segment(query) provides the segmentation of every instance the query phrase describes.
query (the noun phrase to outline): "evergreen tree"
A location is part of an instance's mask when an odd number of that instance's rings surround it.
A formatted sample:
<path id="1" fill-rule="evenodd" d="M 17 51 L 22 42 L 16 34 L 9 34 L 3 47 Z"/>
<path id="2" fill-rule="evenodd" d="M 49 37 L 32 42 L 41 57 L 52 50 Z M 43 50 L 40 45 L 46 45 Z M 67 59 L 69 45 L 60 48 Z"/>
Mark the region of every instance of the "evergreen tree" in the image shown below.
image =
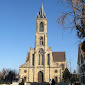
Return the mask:
<path id="1" fill-rule="evenodd" d="M 63 73 L 63 78 L 64 82 L 66 82 L 70 80 L 71 75 L 68 69 L 66 68 L 64 72 Z"/>
<path id="2" fill-rule="evenodd" d="M 24 85 L 24 79 L 22 79 L 21 85 Z"/>

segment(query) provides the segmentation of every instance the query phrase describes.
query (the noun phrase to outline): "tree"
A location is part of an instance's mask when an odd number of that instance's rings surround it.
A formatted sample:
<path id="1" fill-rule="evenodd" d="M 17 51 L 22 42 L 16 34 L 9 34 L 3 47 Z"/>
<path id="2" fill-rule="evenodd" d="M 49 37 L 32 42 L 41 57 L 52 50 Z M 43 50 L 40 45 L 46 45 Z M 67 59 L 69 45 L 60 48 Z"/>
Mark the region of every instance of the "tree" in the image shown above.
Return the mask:
<path id="1" fill-rule="evenodd" d="M 24 79 L 22 79 L 21 85 L 24 85 Z"/>
<path id="2" fill-rule="evenodd" d="M 5 78 L 8 73 L 7 69 L 3 69 L 2 71 L 3 79 L 5 79 Z"/>
<path id="3" fill-rule="evenodd" d="M 12 84 L 12 80 L 13 82 L 16 78 L 16 74 L 17 75 L 15 71 L 13 70 L 9 70 L 8 73 L 7 77 L 6 75 L 6 80 L 7 82 L 11 82 Z"/>
<path id="4" fill-rule="evenodd" d="M 76 74 L 76 71 L 74 70 L 73 74 Z"/>
<path id="5" fill-rule="evenodd" d="M 2 73 L 0 71 L 0 81 L 2 77 Z"/>
<path id="6" fill-rule="evenodd" d="M 3 83 L 12 83 L 12 81 L 16 80 L 16 76 L 17 74 L 15 70 L 9 70 L 11 69 L 7 70 L 9 69 L 3 69 L 0 75 L 1 75 L 0 78 L 0 82 Z"/>
<path id="7" fill-rule="evenodd" d="M 74 69 L 74 71 L 72 75 L 70 81 L 71 79 L 71 82 L 79 81 L 79 79 L 78 75 Z"/>
<path id="8" fill-rule="evenodd" d="M 0 71 L 0 83 L 1 85 L 2 77 L 2 73 Z"/>
<path id="9" fill-rule="evenodd" d="M 75 29 L 77 33 L 77 35 L 79 39 L 83 39 L 83 42 L 85 38 L 85 0 L 60 0 L 60 3 L 63 3 L 61 4 L 69 10 L 65 12 L 65 9 L 63 13 L 62 11 L 62 14 L 57 18 L 57 22 L 60 24 L 62 24 L 62 25 L 65 29 L 72 28 L 70 29 Z M 84 48 L 85 50 L 85 45 Z M 66 21 L 67 19 L 67 23 Z M 69 25 L 68 23 L 69 21 Z M 85 44 L 85 43 L 82 43 L 84 44 Z"/>
<path id="10" fill-rule="evenodd" d="M 69 81 L 71 76 L 71 75 L 68 69 L 66 68 L 64 72 L 63 73 L 63 78 L 64 82 Z"/>
<path id="11" fill-rule="evenodd" d="M 85 53 L 85 41 L 83 41 L 82 45 L 82 49 Z"/>

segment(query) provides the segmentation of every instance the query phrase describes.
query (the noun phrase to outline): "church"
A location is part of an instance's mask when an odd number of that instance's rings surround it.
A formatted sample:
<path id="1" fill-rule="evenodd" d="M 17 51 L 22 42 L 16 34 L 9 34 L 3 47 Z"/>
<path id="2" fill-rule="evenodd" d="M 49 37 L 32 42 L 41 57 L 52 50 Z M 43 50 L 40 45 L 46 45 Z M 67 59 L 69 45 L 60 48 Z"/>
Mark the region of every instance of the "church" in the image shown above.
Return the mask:
<path id="1" fill-rule="evenodd" d="M 26 62 L 24 64 L 20 65 L 19 70 L 19 81 L 22 81 L 23 78 L 25 82 L 35 82 L 39 83 L 48 82 L 52 80 L 53 78 L 55 81 L 56 82 L 61 82 L 62 80 L 62 74 L 66 67 L 67 67 L 66 58 L 66 52 L 52 52 L 51 47 L 48 47 L 47 42 L 47 20 L 45 12 L 44 11 L 43 4 L 42 2 L 41 7 L 39 13 L 36 18 L 36 27 L 35 42 L 35 47 L 33 48 L 30 47 L 30 51 L 28 52 L 27 53 Z"/>

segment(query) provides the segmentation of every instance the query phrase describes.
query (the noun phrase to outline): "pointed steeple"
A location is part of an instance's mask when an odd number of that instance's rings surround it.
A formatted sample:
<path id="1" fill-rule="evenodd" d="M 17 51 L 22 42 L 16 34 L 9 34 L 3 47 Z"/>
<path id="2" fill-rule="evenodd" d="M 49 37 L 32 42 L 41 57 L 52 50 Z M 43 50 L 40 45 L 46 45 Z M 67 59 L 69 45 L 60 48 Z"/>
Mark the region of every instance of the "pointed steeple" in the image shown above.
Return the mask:
<path id="1" fill-rule="evenodd" d="M 39 13 L 36 18 L 46 18 L 45 12 L 44 11 L 43 4 L 42 2 L 41 7 Z"/>

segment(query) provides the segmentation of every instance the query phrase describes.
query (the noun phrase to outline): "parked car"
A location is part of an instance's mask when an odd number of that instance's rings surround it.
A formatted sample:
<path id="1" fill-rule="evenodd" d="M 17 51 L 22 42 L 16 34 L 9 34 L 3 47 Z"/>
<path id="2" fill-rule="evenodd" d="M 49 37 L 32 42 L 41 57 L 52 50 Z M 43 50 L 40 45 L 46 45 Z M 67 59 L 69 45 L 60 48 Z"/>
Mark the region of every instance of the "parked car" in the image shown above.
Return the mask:
<path id="1" fill-rule="evenodd" d="M 79 81 L 76 81 L 75 85 L 81 85 Z"/>

